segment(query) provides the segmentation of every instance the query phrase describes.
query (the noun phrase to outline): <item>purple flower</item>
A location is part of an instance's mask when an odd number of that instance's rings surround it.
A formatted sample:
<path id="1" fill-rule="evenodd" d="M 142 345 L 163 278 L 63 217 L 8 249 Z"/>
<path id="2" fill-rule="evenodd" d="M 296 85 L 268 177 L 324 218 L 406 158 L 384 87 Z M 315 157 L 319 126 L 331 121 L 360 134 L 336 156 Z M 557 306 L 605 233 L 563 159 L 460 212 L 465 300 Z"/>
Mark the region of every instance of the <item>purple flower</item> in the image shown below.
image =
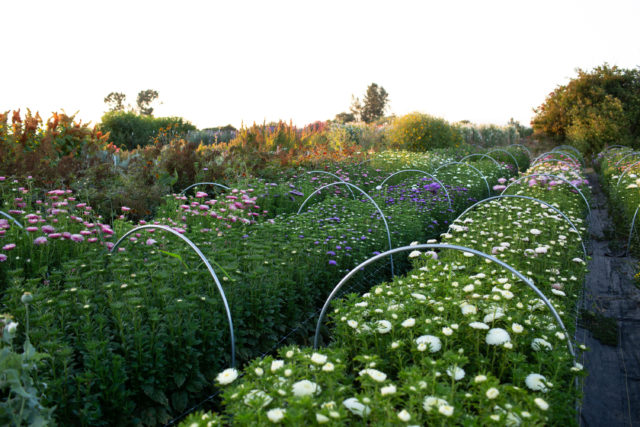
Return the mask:
<path id="1" fill-rule="evenodd" d="M 154 239 L 150 238 L 146 241 L 146 245 L 152 245 L 158 242 Z"/>
<path id="2" fill-rule="evenodd" d="M 36 245 L 42 245 L 47 243 L 48 241 L 46 237 L 42 236 L 35 238 L 33 242 Z"/>
<path id="3" fill-rule="evenodd" d="M 80 242 L 84 241 L 84 239 L 83 235 L 79 234 L 71 234 L 69 238 L 73 241 L 76 242 Z"/>
<path id="4" fill-rule="evenodd" d="M 15 248 L 16 246 L 16 244 L 12 243 L 8 244 L 6 244 L 2 249 L 6 251 L 9 251 Z"/>
<path id="5" fill-rule="evenodd" d="M 327 251 L 327 253 L 326 254 L 331 256 L 335 256 L 337 254 L 333 251 Z"/>
<path id="6" fill-rule="evenodd" d="M 329 265 L 337 265 L 337 262 L 334 260 L 329 260 Z"/>
<path id="7" fill-rule="evenodd" d="M 7 256 L 3 254 L 0 254 L 0 262 L 3 262 L 7 260 Z"/>

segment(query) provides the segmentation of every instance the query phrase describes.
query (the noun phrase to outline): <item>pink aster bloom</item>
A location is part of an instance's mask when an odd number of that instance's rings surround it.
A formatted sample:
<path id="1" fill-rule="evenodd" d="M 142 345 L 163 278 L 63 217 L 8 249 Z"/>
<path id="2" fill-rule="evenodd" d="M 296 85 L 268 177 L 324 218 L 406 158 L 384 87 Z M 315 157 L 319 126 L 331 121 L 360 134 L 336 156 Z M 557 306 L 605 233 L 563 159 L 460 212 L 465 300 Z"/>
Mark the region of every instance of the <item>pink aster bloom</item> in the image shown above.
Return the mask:
<path id="1" fill-rule="evenodd" d="M 9 244 L 4 245 L 2 249 L 6 251 L 9 251 L 15 248 L 17 244 L 11 243 Z"/>
<path id="2" fill-rule="evenodd" d="M 150 238 L 146 241 L 146 245 L 152 245 L 156 243 L 157 243 L 157 241 L 151 238 Z"/>
<path id="3" fill-rule="evenodd" d="M 7 256 L 3 254 L 0 254 L 0 262 L 3 262 L 7 260 Z"/>
<path id="4" fill-rule="evenodd" d="M 25 230 L 29 232 L 35 232 L 39 230 L 38 227 L 30 226 L 31 227 L 26 227 Z"/>
<path id="5" fill-rule="evenodd" d="M 42 232 L 46 233 L 44 234 L 49 234 L 55 232 L 55 228 L 53 226 L 47 225 L 45 225 L 41 227 Z"/>
<path id="6" fill-rule="evenodd" d="M 84 239 L 83 235 L 79 234 L 71 234 L 70 237 L 71 240 L 75 242 L 80 242 L 84 241 Z"/>
<path id="7" fill-rule="evenodd" d="M 50 238 L 55 239 L 62 237 L 62 234 L 60 233 L 51 233 L 47 236 Z"/>
<path id="8" fill-rule="evenodd" d="M 123 212 L 128 212 L 132 209 L 131 208 L 124 206 L 122 206 L 121 209 Z"/>
<path id="9" fill-rule="evenodd" d="M 208 197 L 208 194 L 205 192 L 198 191 L 195 196 L 197 198 L 203 198 Z"/>
<path id="10" fill-rule="evenodd" d="M 46 237 L 42 236 L 35 238 L 33 242 L 36 245 L 43 245 L 47 243 L 48 241 Z"/>

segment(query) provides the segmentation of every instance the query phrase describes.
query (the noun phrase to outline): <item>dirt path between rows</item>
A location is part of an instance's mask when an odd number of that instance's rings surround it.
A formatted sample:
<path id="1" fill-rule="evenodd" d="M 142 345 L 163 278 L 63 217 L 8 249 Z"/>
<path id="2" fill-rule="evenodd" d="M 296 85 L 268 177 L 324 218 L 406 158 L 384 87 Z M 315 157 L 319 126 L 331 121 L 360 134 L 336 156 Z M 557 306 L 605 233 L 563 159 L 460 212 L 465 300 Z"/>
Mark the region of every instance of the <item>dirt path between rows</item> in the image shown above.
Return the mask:
<path id="1" fill-rule="evenodd" d="M 582 405 L 580 409 L 580 425 L 585 427 L 598 426 L 640 426 L 640 291 L 634 283 L 633 276 L 637 269 L 638 260 L 624 255 L 624 250 L 620 250 L 620 243 L 612 240 L 612 227 L 607 199 L 596 174 L 589 170 L 588 178 L 593 191 L 592 210 L 590 221 L 591 259 L 585 285 L 585 295 L 582 311 L 591 319 L 585 322 L 584 313 L 576 335 L 578 342 L 585 344 L 590 350 L 584 353 L 583 363 L 588 374 L 584 381 Z"/>

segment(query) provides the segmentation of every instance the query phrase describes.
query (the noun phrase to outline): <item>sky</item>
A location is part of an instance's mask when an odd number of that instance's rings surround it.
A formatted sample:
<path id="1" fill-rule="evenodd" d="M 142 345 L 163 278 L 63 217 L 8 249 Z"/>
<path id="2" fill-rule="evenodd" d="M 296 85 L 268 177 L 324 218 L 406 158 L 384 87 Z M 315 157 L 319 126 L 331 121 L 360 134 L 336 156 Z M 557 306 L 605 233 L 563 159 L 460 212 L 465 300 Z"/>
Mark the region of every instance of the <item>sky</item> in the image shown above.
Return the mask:
<path id="1" fill-rule="evenodd" d="M 124 92 L 132 105 L 140 90 L 156 89 L 160 100 L 154 104 L 154 116 L 181 116 L 200 128 L 286 120 L 300 126 L 319 120 L 326 120 L 349 108 L 352 95 L 362 97 L 368 85 L 375 82 L 389 92 L 389 112 L 398 115 L 419 111 L 452 121 L 469 120 L 475 123 L 506 124 L 511 117 L 528 126 L 534 110 L 555 87 L 576 76 L 577 67 L 587 71 L 606 62 L 624 68 L 640 67 L 640 0 L 578 1 L 548 0 L 360 1 L 304 0 L 218 1 L 22 0 L 0 3 L 3 17 L 0 32 L 4 45 L 0 69 L 0 111 L 28 108 L 46 118 L 60 109 L 86 122 L 98 123 L 107 108 L 103 100 L 110 92 Z"/>

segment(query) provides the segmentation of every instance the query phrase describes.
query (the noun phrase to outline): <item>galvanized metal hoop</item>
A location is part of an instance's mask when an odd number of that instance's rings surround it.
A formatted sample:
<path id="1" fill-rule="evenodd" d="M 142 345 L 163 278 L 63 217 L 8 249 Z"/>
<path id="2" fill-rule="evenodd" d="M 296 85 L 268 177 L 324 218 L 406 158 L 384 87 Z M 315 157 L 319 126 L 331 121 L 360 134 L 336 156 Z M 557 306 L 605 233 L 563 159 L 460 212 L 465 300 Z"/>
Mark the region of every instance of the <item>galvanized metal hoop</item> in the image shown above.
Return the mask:
<path id="1" fill-rule="evenodd" d="M 330 172 L 322 171 L 318 170 L 315 170 L 306 172 L 308 174 L 325 174 L 333 177 L 339 180 L 339 181 L 346 182 L 346 181 L 337 175 Z M 356 197 L 351 188 L 347 186 L 347 188 L 350 192 L 353 198 L 356 199 Z"/>
<path id="2" fill-rule="evenodd" d="M 185 188 L 180 194 L 181 195 L 185 194 L 188 190 L 194 187 L 202 185 L 209 185 L 216 186 L 222 188 L 226 190 L 230 190 L 230 187 L 225 186 L 225 185 L 213 182 L 199 182 L 191 185 Z"/>
<path id="3" fill-rule="evenodd" d="M 640 151 L 632 151 L 624 155 L 615 163 L 616 168 L 625 158 L 626 158 L 630 156 L 640 154 Z"/>
<path id="4" fill-rule="evenodd" d="M 437 174 L 438 171 L 444 167 L 456 164 L 467 166 L 471 168 L 478 173 L 485 183 L 487 188 L 487 194 L 490 195 L 491 191 L 490 186 L 486 178 L 482 172 L 480 170 L 468 163 L 460 162 L 451 162 L 443 164 L 434 170 L 434 174 Z"/>
<path id="5" fill-rule="evenodd" d="M 640 161 L 638 161 L 625 168 L 623 172 L 621 174 L 616 184 L 616 188 L 619 185 L 622 179 L 627 173 L 629 171 L 633 168 L 633 166 L 640 164 Z"/>
<path id="6" fill-rule="evenodd" d="M 498 152 L 503 152 L 510 156 L 513 159 L 516 170 L 516 174 L 519 174 L 519 166 L 516 158 L 509 151 L 502 149 L 498 148 L 489 151 L 485 154 L 490 155 L 491 153 Z"/>
<path id="7" fill-rule="evenodd" d="M 562 154 L 569 158 L 574 162 L 574 166 L 581 168 L 582 166 L 578 160 L 565 153 L 557 151 L 555 152 L 547 152 L 543 153 L 534 159 L 532 163 L 531 164 L 532 167 L 539 163 L 540 162 L 545 162 L 555 160 L 557 159 L 543 159 L 543 157 L 552 155 L 557 154 Z"/>
<path id="8" fill-rule="evenodd" d="M 569 149 L 573 151 L 575 154 L 577 158 L 578 158 L 582 157 L 582 153 L 576 148 L 570 145 L 564 144 L 553 148 L 551 151 L 565 151 L 565 149 Z"/>
<path id="9" fill-rule="evenodd" d="M 383 212 L 378 205 L 370 196 L 370 195 L 356 185 L 343 181 L 339 181 L 325 185 L 317 189 L 303 201 L 296 214 L 300 214 L 300 213 L 307 202 L 309 200 L 315 195 L 324 189 L 337 185 L 345 185 L 349 187 L 352 187 L 359 191 L 372 203 L 382 219 L 387 233 L 389 249 L 393 248 L 391 238 L 390 230 L 385 216 Z M 391 273 L 393 277 L 394 273 L 394 266 L 393 259 L 392 256 L 390 259 Z"/>
<path id="10" fill-rule="evenodd" d="M 24 226 L 12 216 L 2 211 L 0 211 L 0 215 L 1 215 L 14 222 L 19 228 L 24 229 Z"/>
<path id="11" fill-rule="evenodd" d="M 333 299 L 348 280 L 363 268 L 385 257 L 396 253 L 424 249 L 450 249 L 474 254 L 489 260 L 508 270 L 526 284 L 529 288 L 533 290 L 549 309 L 560 327 L 567 337 L 570 337 L 558 313 L 544 294 L 534 285 L 533 281 L 528 278 L 511 266 L 500 260 L 492 256 L 478 250 L 462 246 L 445 244 L 419 244 L 412 246 L 406 246 L 394 249 L 380 254 L 368 259 L 351 270 L 335 287 L 327 299 L 323 307 L 317 322 L 314 339 L 314 349 L 318 348 L 320 329 L 325 316 L 330 304 Z M 570 353 L 575 360 L 576 356 L 570 339 L 567 339 L 567 345 Z"/>
<path id="12" fill-rule="evenodd" d="M 615 145 L 608 146 L 601 152 L 605 153 L 612 149 L 619 149 L 632 150 L 631 148 L 623 145 L 617 145 L 613 144 Z"/>
<path id="13" fill-rule="evenodd" d="M 551 153 L 559 153 L 567 157 L 572 160 L 574 160 L 577 166 L 580 167 L 586 167 L 586 164 L 583 159 L 578 157 L 573 154 L 568 152 L 568 151 L 554 149 Z"/>
<path id="14" fill-rule="evenodd" d="M 625 253 L 625 256 L 628 256 L 630 249 L 631 241 L 634 229 L 636 219 L 639 209 L 640 211 L 640 206 L 638 206 L 635 211 L 631 224 L 628 237 L 628 241 Z"/>
<path id="15" fill-rule="evenodd" d="M 520 195 L 498 195 L 481 200 L 466 209 L 453 221 L 447 230 L 447 233 L 449 233 L 451 226 L 474 208 L 489 201 L 507 198 L 515 198 L 533 201 L 544 205 L 561 215 L 565 220 L 577 234 L 581 243 L 583 251 L 583 258 L 586 263 L 588 255 L 581 233 L 571 220 L 559 209 L 549 203 L 539 199 L 528 196 Z"/>
<path id="16" fill-rule="evenodd" d="M 579 166 L 574 163 L 559 159 L 548 159 L 544 160 L 540 160 L 537 162 L 531 165 L 530 169 L 532 169 L 539 165 L 543 163 L 555 162 L 559 162 L 570 166 L 573 168 L 577 166 Z"/>
<path id="17" fill-rule="evenodd" d="M 182 234 L 167 226 L 163 225 L 143 225 L 130 230 L 121 237 L 118 240 L 111 249 L 109 253 L 114 253 L 120 243 L 124 241 L 126 237 L 140 230 L 147 229 L 160 229 L 168 232 L 176 236 L 185 242 L 196 253 L 206 266 L 216 285 L 218 291 L 222 299 L 229 325 L 231 344 L 231 366 L 235 368 L 235 338 L 232 317 L 225 293 L 219 280 L 218 279 L 216 274 L 208 260 L 196 245 L 192 241 Z"/>
<path id="18" fill-rule="evenodd" d="M 393 173 L 383 180 L 383 182 L 377 187 L 381 187 L 392 177 L 402 173 L 414 172 L 423 174 L 429 177 L 441 186 L 445 193 L 447 197 L 449 204 L 451 210 L 453 210 L 453 206 L 451 197 L 450 197 L 449 193 L 443 183 L 431 174 L 421 170 L 413 169 L 405 169 Z"/>
<path id="19" fill-rule="evenodd" d="M 529 158 L 531 158 L 531 152 L 526 146 L 522 144 L 515 143 L 507 146 L 508 147 L 519 147 L 524 148 L 527 152 Z"/>
<path id="20" fill-rule="evenodd" d="M 589 216 L 591 213 L 591 208 L 588 201 L 582 192 L 576 186 L 566 179 L 562 177 L 556 175 L 545 173 L 533 173 L 519 178 L 512 182 L 502 191 L 501 195 L 505 193 L 511 186 L 525 179 L 538 176 L 547 176 L 565 182 L 578 192 L 582 198 L 585 203 L 588 210 Z"/>
<path id="21" fill-rule="evenodd" d="M 487 155 L 488 154 L 480 153 L 474 153 L 463 157 L 460 160 L 461 163 L 467 159 L 478 156 L 487 158 L 494 162 L 501 170 L 502 166 L 497 160 L 492 157 Z"/>

